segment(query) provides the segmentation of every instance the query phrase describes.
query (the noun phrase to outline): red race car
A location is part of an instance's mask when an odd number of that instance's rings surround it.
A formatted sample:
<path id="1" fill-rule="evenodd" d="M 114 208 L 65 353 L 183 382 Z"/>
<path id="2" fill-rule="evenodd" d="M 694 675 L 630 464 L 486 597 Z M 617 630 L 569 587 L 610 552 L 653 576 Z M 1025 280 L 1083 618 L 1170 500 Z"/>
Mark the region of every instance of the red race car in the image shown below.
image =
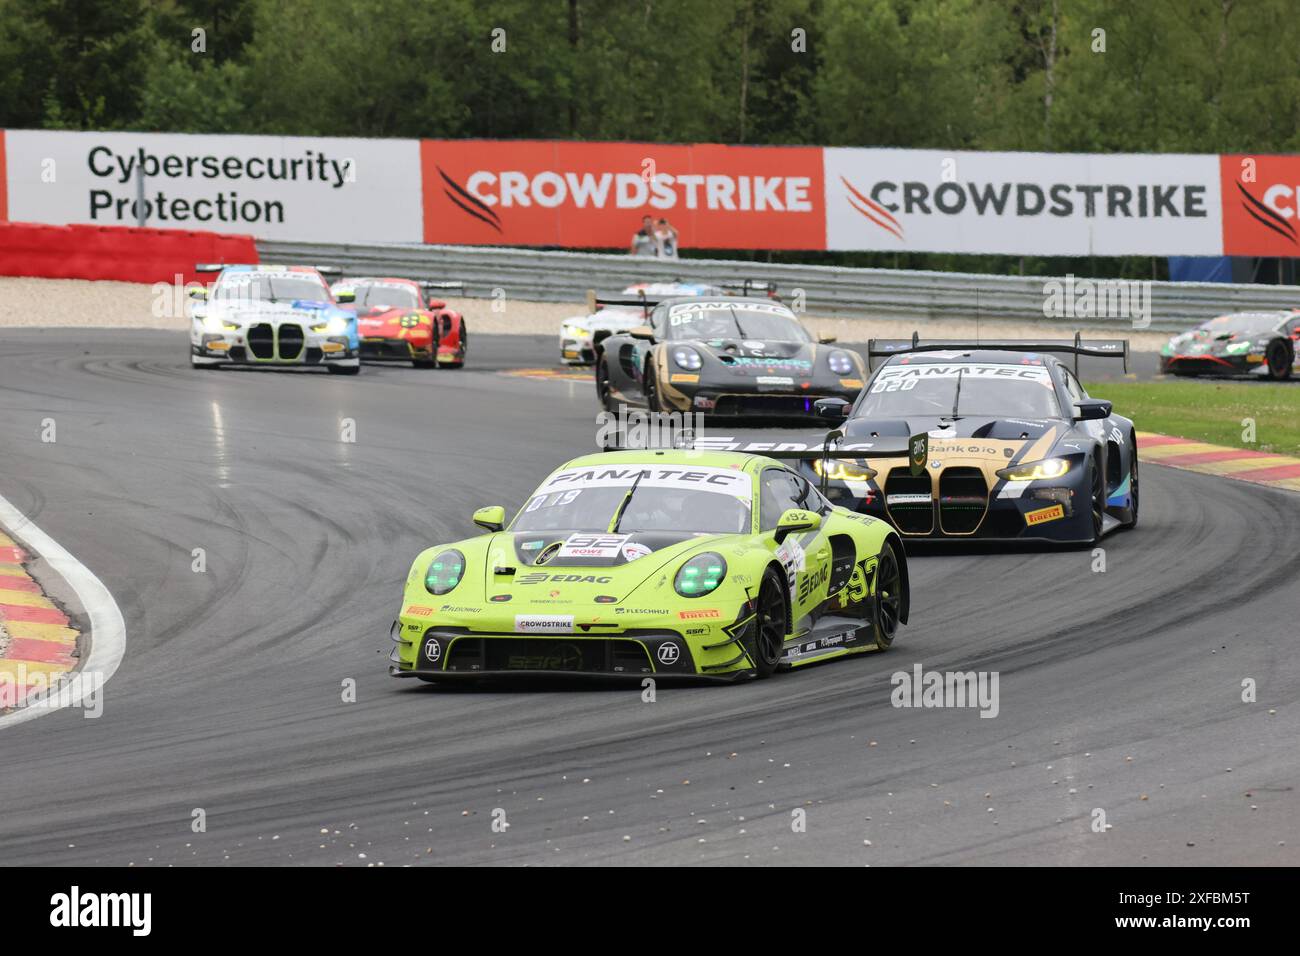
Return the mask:
<path id="1" fill-rule="evenodd" d="M 362 361 L 411 362 L 416 368 L 463 367 L 467 346 L 467 332 L 462 314 L 447 307 L 446 303 L 431 296 L 438 290 L 463 290 L 462 283 L 437 283 L 398 278 L 361 277 L 341 280 L 332 286 L 334 293 L 352 291 L 356 297 L 348 307 L 354 310 L 357 316 Z"/>

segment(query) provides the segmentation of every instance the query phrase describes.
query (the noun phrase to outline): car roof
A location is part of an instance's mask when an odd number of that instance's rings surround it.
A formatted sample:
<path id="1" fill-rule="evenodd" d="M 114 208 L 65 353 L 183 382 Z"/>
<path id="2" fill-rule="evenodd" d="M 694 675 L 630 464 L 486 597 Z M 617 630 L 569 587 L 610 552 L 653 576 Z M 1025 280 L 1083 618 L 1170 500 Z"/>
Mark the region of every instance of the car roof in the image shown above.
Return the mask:
<path id="1" fill-rule="evenodd" d="M 910 353 L 892 356 L 882 365 L 920 364 L 1004 364 L 1053 367 L 1060 364 L 1056 357 L 1047 353 L 1014 351 L 991 349 L 954 349 L 950 351 L 941 351 Z"/>
<path id="2" fill-rule="evenodd" d="M 759 454 L 742 452 L 678 449 L 628 449 L 618 451 L 594 453 L 570 460 L 559 468 L 563 469 L 606 465 L 657 464 L 728 468 L 752 472 L 770 461 Z"/>
<path id="3" fill-rule="evenodd" d="M 393 277 L 351 277 L 338 280 L 333 285 L 379 284 L 377 283 L 408 285 L 420 289 L 419 282 L 413 279 Z"/>

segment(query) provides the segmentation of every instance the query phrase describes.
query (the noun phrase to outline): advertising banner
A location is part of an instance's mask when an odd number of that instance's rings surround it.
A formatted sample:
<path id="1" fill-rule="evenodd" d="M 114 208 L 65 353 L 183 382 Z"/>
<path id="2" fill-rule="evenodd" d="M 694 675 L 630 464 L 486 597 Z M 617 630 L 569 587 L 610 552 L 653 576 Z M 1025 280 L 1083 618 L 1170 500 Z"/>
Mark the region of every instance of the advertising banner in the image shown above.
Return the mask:
<path id="1" fill-rule="evenodd" d="M 415 140 L 399 140 L 11 130 L 4 135 L 9 218 L 14 221 L 111 226 L 138 224 L 138 171 L 144 170 L 144 209 L 147 226 L 252 234 L 262 238 L 326 241 L 421 241 L 419 145 Z"/>
<path id="2" fill-rule="evenodd" d="M 645 216 L 665 218 L 678 230 L 681 247 L 729 249 L 821 249 L 825 244 L 821 148 L 813 147 L 761 147 L 546 141 L 425 141 L 421 144 L 424 185 L 424 242 L 437 243 L 540 245 L 582 248 L 627 248 Z"/>
<path id="3" fill-rule="evenodd" d="M 964 152 L 929 150 L 828 148 L 824 151 L 828 249 L 1031 255 L 1218 255 L 1223 244 L 1218 157 L 1211 155 L 1127 155 Z"/>

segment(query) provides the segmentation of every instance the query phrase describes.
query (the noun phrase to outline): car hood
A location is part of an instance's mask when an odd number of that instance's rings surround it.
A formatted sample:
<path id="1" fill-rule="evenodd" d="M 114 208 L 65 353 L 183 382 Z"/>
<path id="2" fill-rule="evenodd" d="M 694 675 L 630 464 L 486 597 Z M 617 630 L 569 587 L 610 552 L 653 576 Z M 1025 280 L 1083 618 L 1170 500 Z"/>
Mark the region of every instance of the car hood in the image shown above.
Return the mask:
<path id="1" fill-rule="evenodd" d="M 788 342 L 731 338 L 687 341 L 671 341 L 667 343 L 669 351 L 685 344 L 710 357 L 725 369 L 738 376 L 754 376 L 780 374 L 795 376 L 813 374 L 817 347 L 810 343 Z"/>
<path id="2" fill-rule="evenodd" d="M 216 316 L 233 321 L 266 321 L 274 323 L 285 321 L 302 321 L 306 318 L 328 318 L 336 315 L 349 319 L 353 316 L 333 303 L 295 300 L 291 302 L 252 302 L 210 303 L 202 314 L 206 316 Z"/>
<path id="3" fill-rule="evenodd" d="M 676 532 L 640 532 L 612 535 L 601 532 L 563 531 L 496 533 L 488 543 L 484 570 L 485 600 L 530 605 L 561 604 L 620 604 L 644 585 L 670 584 L 678 566 L 692 554 L 721 547 L 730 536 Z M 505 568 L 514 568 L 514 573 L 496 573 Z"/>
<path id="4" fill-rule="evenodd" d="M 1225 354 L 1229 346 L 1255 342 L 1256 340 L 1267 341 L 1268 335 L 1263 333 L 1230 332 L 1199 328 L 1172 337 L 1167 346 L 1168 351 L 1180 354 L 1203 354 L 1218 355 Z"/>
<path id="5" fill-rule="evenodd" d="M 562 326 L 584 329 L 591 331 L 608 331 L 612 332 L 625 331 L 646 323 L 646 318 L 640 310 L 604 309 L 600 312 L 584 316 L 571 317 L 563 321 Z"/>

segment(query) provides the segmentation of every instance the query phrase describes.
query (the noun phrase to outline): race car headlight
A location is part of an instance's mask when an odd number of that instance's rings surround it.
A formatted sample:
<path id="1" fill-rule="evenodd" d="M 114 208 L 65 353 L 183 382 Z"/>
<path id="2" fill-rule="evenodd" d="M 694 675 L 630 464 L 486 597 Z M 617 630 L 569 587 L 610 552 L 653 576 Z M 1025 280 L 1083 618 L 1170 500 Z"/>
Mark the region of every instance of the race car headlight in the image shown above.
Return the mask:
<path id="1" fill-rule="evenodd" d="M 693 557 L 682 565 L 677 574 L 674 583 L 675 590 L 681 596 L 689 598 L 698 597 L 709 594 L 717 588 L 725 577 L 727 568 L 724 558 L 718 553 L 708 552 Z"/>
<path id="2" fill-rule="evenodd" d="M 1230 354 L 1241 354 L 1250 350 L 1252 342 L 1248 341 L 1241 341 L 1227 344 L 1224 349 L 1225 353 Z"/>
<path id="3" fill-rule="evenodd" d="M 576 338 L 589 338 L 591 333 L 588 329 L 577 325 L 566 325 L 562 327 L 562 334 Z"/>
<path id="4" fill-rule="evenodd" d="M 672 355 L 673 361 L 679 368 L 689 371 L 695 371 L 700 369 L 702 365 L 702 359 L 698 352 L 692 349 L 684 347 L 680 347 L 673 350 Z"/>
<path id="5" fill-rule="evenodd" d="M 318 323 L 311 326 L 313 332 L 331 335 L 339 335 L 345 333 L 347 328 L 346 320 L 336 316 L 324 322 Z"/>
<path id="6" fill-rule="evenodd" d="M 829 360 L 829 366 L 831 371 L 838 375 L 846 375 L 850 373 L 855 369 L 851 358 L 845 351 L 835 351 L 830 353 Z"/>
<path id="7" fill-rule="evenodd" d="M 203 318 L 203 329 L 208 332 L 214 332 L 233 331 L 238 330 L 240 326 L 216 315 L 208 315 Z"/>
<path id="8" fill-rule="evenodd" d="M 998 476 L 1009 481 L 1029 481 L 1058 478 L 1065 474 L 1070 468 L 1070 462 L 1064 458 L 1049 458 L 1034 462 L 1024 463 L 997 471 Z"/>
<path id="9" fill-rule="evenodd" d="M 443 595 L 454 589 L 462 578 L 465 568 L 465 560 L 463 554 L 457 550 L 451 549 L 440 552 L 434 556 L 426 571 L 425 578 L 426 590 L 435 595 Z"/>
<path id="10" fill-rule="evenodd" d="M 852 481 L 865 481 L 876 477 L 877 471 L 853 461 L 832 459 L 814 459 L 812 465 L 816 474 L 831 480 Z"/>

